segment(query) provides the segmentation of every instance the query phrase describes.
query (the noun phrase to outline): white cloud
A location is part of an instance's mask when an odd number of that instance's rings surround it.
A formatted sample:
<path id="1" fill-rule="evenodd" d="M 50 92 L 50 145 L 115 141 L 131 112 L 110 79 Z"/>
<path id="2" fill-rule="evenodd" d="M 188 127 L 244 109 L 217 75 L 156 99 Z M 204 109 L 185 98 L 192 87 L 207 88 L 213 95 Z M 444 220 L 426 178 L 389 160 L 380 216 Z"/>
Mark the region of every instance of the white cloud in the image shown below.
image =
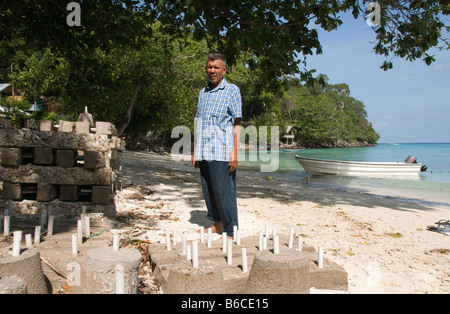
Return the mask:
<path id="1" fill-rule="evenodd" d="M 441 63 L 442 64 L 437 64 L 432 67 L 433 72 L 434 71 L 449 70 L 450 70 L 450 63 L 443 64 Z"/>

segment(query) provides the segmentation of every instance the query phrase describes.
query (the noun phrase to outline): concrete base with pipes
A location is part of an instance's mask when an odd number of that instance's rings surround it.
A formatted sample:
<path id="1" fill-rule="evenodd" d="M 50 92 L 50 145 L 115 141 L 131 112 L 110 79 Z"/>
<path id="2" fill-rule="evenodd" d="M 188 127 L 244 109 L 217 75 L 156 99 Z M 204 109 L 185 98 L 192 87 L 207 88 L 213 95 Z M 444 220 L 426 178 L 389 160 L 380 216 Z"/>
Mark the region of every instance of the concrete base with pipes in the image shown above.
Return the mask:
<path id="1" fill-rule="evenodd" d="M 10 293 L 19 292 L 23 293 L 25 291 L 30 294 L 46 294 L 50 293 L 49 285 L 47 283 L 42 269 L 40 256 L 38 250 L 32 248 L 22 249 L 19 256 L 15 257 L 10 254 L 7 249 L 0 252 L 0 276 L 1 278 L 14 276 L 20 279 L 20 281 L 15 281 L 11 278 L 7 281 L 3 281 L 4 286 L 8 283 L 12 284 L 12 286 L 2 288 L 5 290 L 9 289 Z M 24 282 L 27 287 L 22 287 Z"/>
<path id="2" fill-rule="evenodd" d="M 288 248 L 289 242 L 289 237 L 280 235 L 279 240 L 278 254 L 274 254 L 273 240 L 269 238 L 266 250 L 259 251 L 259 236 L 253 236 L 240 239 L 240 244 L 233 243 L 231 256 L 224 252 L 222 240 L 218 240 L 211 243 L 211 247 L 207 247 L 207 242 L 198 243 L 198 265 L 194 268 L 192 262 L 184 252 L 183 244 L 179 242 L 175 245 L 171 245 L 169 251 L 166 243 L 161 243 L 149 245 L 148 250 L 149 256 L 155 277 L 163 293 L 184 293 L 188 294 L 205 293 L 245 294 L 256 293 L 309 293 L 311 288 L 330 290 L 348 290 L 348 275 L 343 267 L 325 258 L 321 262 L 314 247 L 303 245 L 301 251 L 296 248 Z M 247 267 L 243 266 L 242 248 L 246 248 Z"/>
<path id="3" fill-rule="evenodd" d="M 138 291 L 138 271 L 141 260 L 141 255 L 138 250 L 131 248 L 122 248 L 117 251 L 110 247 L 98 247 L 90 250 L 86 252 L 83 263 L 81 265 L 81 286 L 73 290 L 74 293 L 91 294 L 136 294 Z M 116 286 L 121 284 L 121 287 Z"/>

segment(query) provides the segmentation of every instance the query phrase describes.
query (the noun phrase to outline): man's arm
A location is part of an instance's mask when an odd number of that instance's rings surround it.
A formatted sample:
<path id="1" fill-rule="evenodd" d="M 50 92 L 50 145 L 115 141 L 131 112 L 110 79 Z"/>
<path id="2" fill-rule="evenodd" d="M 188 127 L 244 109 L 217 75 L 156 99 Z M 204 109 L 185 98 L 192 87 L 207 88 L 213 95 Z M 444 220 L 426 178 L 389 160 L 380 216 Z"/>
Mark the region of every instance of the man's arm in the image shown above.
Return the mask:
<path id="1" fill-rule="evenodd" d="M 233 129 L 233 136 L 234 138 L 233 149 L 230 155 L 229 168 L 231 172 L 235 171 L 238 165 L 238 154 L 240 138 L 240 132 L 241 118 L 236 118 L 234 122 Z"/>

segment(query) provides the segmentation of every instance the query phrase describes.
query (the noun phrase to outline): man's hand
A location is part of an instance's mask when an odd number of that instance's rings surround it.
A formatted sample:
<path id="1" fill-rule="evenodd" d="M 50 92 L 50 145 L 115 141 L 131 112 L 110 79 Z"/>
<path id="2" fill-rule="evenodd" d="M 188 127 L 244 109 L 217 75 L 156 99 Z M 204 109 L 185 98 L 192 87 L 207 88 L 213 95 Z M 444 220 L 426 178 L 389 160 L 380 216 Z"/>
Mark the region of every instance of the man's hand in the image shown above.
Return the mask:
<path id="1" fill-rule="evenodd" d="M 236 159 L 237 160 L 233 160 L 229 161 L 229 168 L 230 172 L 231 172 L 235 171 L 238 165 L 238 160 Z"/>
<path id="2" fill-rule="evenodd" d="M 200 162 L 195 160 L 195 154 L 193 154 L 191 159 L 192 161 L 192 163 L 195 169 L 198 169 L 200 166 Z"/>

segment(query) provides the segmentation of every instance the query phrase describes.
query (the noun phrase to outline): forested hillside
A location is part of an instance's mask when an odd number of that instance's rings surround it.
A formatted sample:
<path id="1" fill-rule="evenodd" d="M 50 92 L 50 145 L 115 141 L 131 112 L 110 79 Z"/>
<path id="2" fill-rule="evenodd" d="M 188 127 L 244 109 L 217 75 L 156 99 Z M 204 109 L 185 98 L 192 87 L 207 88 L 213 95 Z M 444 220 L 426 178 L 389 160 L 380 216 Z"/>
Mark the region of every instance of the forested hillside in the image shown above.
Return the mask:
<path id="1" fill-rule="evenodd" d="M 317 28 L 332 32 L 342 24 L 340 16 L 349 11 L 356 18 L 366 18 L 368 1 L 252 1 L 177 1 L 167 0 L 123 1 L 117 0 L 70 2 L 78 5 L 79 10 L 73 12 L 67 1 L 33 0 L 0 2 L 0 83 L 11 83 L 22 91 L 29 102 L 39 101 L 42 96 L 60 104 L 56 112 L 40 112 L 39 117 L 56 119 L 76 119 L 86 106 L 95 119 L 113 122 L 121 135 L 126 135 L 129 140 L 140 136 L 156 145 L 171 146 L 170 132 L 175 126 L 186 125 L 192 130 L 198 92 L 206 83 L 204 68 L 208 52 L 221 52 L 228 56 L 229 73 L 226 78 L 241 88 L 243 100 L 244 125 L 266 126 L 279 125 L 281 137 L 286 126 L 297 127 L 296 141 L 305 147 L 335 147 L 353 143 L 368 145 L 376 143 L 378 136 L 371 126 L 362 102 L 351 97 L 350 88 L 345 84 L 329 85 L 325 72 L 314 79 L 312 70 L 307 70 L 307 56 L 322 52 Z M 433 47 L 450 48 L 445 32 L 448 28 L 443 21 L 449 14 L 449 6 L 443 1 L 388 1 L 381 4 L 381 24 L 372 27 L 377 37 L 374 48 L 374 53 L 386 56 L 386 60 L 380 67 L 385 71 L 393 66 L 393 56 L 412 60 L 421 59 L 428 65 L 436 60 L 426 52 Z M 78 15 L 79 25 L 71 25 L 70 18 Z"/>

